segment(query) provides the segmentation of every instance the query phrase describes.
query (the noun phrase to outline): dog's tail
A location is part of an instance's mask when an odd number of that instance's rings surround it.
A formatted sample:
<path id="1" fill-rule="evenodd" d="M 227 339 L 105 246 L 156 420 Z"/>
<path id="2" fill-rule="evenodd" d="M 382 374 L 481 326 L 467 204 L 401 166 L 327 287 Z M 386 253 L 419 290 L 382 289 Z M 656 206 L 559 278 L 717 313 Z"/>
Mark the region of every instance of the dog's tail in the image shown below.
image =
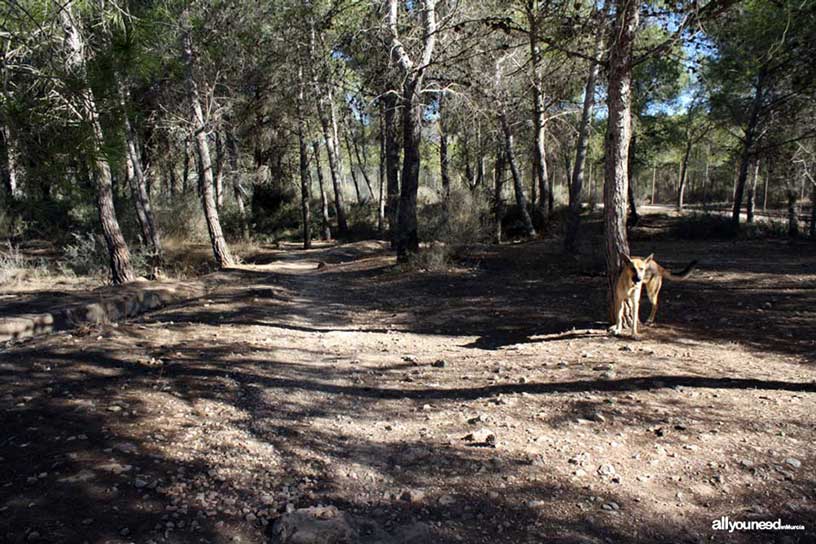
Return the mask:
<path id="1" fill-rule="evenodd" d="M 682 271 L 678 272 L 673 272 L 665 268 L 661 271 L 664 278 L 672 280 L 684 280 L 688 278 L 693 270 L 697 266 L 698 261 L 694 260 L 685 267 Z"/>

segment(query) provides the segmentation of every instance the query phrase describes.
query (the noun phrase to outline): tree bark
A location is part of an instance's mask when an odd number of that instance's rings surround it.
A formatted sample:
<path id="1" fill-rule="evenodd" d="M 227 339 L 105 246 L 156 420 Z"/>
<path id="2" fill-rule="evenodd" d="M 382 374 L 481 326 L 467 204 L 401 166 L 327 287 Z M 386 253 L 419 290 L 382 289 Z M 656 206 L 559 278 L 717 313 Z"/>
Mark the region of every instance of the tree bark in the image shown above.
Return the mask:
<path id="1" fill-rule="evenodd" d="M 539 186 L 539 209 L 543 218 L 548 218 L 553 209 L 553 198 L 551 185 L 548 175 L 546 162 L 544 104 L 543 83 L 539 67 L 541 59 L 541 55 L 538 40 L 538 0 L 531 0 L 527 5 L 527 12 L 529 27 L 529 41 L 531 56 L 533 112 L 534 158 L 535 171 Z"/>
<path id="2" fill-rule="evenodd" d="M 347 128 L 347 132 L 350 136 L 353 151 L 357 161 L 357 165 L 365 183 L 368 191 L 368 196 L 363 200 L 367 201 L 375 196 L 374 195 L 371 180 L 368 175 L 367 168 L 367 153 L 364 144 L 361 152 L 360 146 L 353 130 L 352 131 L 350 123 Z M 351 149 L 350 151 L 350 159 L 349 161 L 350 169 L 353 169 L 353 162 L 351 159 Z M 349 123 L 353 122 L 352 118 Z"/>
<path id="3" fill-rule="evenodd" d="M 629 143 L 631 136 L 631 104 L 632 52 L 639 16 L 637 3 L 624 0 L 615 0 L 616 11 L 610 39 L 608 97 L 608 123 L 605 145 L 604 220 L 605 226 L 607 278 L 607 297 L 610 321 L 614 322 L 614 286 L 621 269 L 624 256 L 630 255 L 626 227 L 627 218 L 628 168 Z"/>
<path id="4" fill-rule="evenodd" d="M 505 114 L 501 112 L 500 117 L 500 121 L 504 137 L 504 154 L 509 165 L 513 180 L 516 204 L 520 211 L 525 230 L 528 237 L 535 237 L 536 233 L 527 207 L 527 201 L 524 192 L 522 179 L 515 158 L 513 146 L 513 136 L 511 128 Z"/>
<path id="5" fill-rule="evenodd" d="M 732 225 L 736 230 L 739 226 L 742 202 L 744 193 L 753 146 L 763 100 L 763 87 L 765 75 L 765 66 L 759 72 L 752 102 L 751 110 L 745 130 L 745 135 L 741 152 L 738 172 L 734 195 L 734 203 L 732 213 Z"/>
<path id="6" fill-rule="evenodd" d="M 347 126 L 344 126 L 342 131 L 348 154 L 349 160 L 348 162 L 350 175 L 351 175 L 355 191 L 357 203 L 360 204 L 364 203 L 368 199 L 364 199 L 361 194 L 357 176 L 352 158 L 353 154 L 352 145 L 350 139 L 349 130 Z"/>
<path id="7" fill-rule="evenodd" d="M 419 185 L 422 106 L 420 91 L 425 71 L 431 60 L 436 41 L 436 0 L 422 0 L 419 7 L 422 13 L 423 47 L 421 56 L 416 63 L 409 57 L 399 37 L 397 23 L 398 5 L 396 0 L 388 0 L 388 26 L 391 33 L 391 53 L 395 58 L 404 74 L 402 123 L 403 133 L 403 164 L 398 219 L 397 241 L 396 246 L 398 261 L 405 261 L 412 254 L 418 253 L 419 243 L 417 224 L 417 194 Z"/>
<path id="8" fill-rule="evenodd" d="M 397 95 L 392 92 L 387 92 L 384 97 L 385 148 L 386 170 L 386 197 L 385 212 L 392 249 L 396 249 L 396 242 L 397 222 L 399 205 L 400 185 L 399 180 L 400 154 L 396 120 L 397 102 Z"/>
<path id="9" fill-rule="evenodd" d="M 788 233 L 789 237 L 797 237 L 799 234 L 799 228 L 797 210 L 797 198 L 796 189 L 790 188 L 787 195 L 788 199 Z"/>
<path id="10" fill-rule="evenodd" d="M 4 125 L 2 131 L 6 154 L 5 182 L 7 193 L 12 201 L 19 200 L 22 196 L 21 184 L 22 174 L 22 166 L 16 138 L 11 127 Z"/>
<path id="11" fill-rule="evenodd" d="M 226 131 L 226 144 L 230 167 L 230 174 L 232 182 L 233 193 L 240 220 L 242 237 L 245 239 L 249 239 L 249 229 L 244 199 L 246 194 L 242 184 L 241 177 L 238 167 L 238 155 L 237 142 L 231 128 Z"/>
<path id="12" fill-rule="evenodd" d="M 593 57 L 596 61 L 590 67 L 585 86 L 583 105 L 578 137 L 576 144 L 576 157 L 569 190 L 568 214 L 564 244 L 565 253 L 577 252 L 580 229 L 581 197 L 583 187 L 584 171 L 589 138 L 589 130 L 591 125 L 596 81 L 600 65 L 600 58 L 602 51 L 603 33 L 599 31 L 595 46 L 595 51 Z"/>
<path id="13" fill-rule="evenodd" d="M 754 222 L 755 214 L 756 190 L 760 165 L 759 160 L 755 160 L 755 163 L 753 176 L 749 190 L 746 209 L 746 222 L 751 225 Z"/>
<path id="14" fill-rule="evenodd" d="M 216 130 L 215 135 L 216 156 L 214 181 L 215 185 L 215 193 L 216 205 L 219 210 L 223 207 L 224 183 L 223 184 L 224 170 L 225 156 L 220 132 Z"/>
<path id="15" fill-rule="evenodd" d="M 811 203 L 811 211 L 810 228 L 809 233 L 811 238 L 816 238 L 816 183 L 812 182 Z"/>
<path id="16" fill-rule="evenodd" d="M 192 52 L 192 42 L 189 11 L 185 10 L 182 16 L 183 35 L 182 40 L 182 58 L 186 71 L 186 81 L 188 97 L 192 107 L 192 118 L 194 126 L 194 136 L 200 171 L 199 178 L 202 204 L 215 260 L 220 268 L 232 266 L 235 262 L 224 237 L 215 200 L 213 175 L 209 145 L 207 139 L 206 121 L 201 105 L 198 87 L 194 77 L 194 64 Z"/>
<path id="17" fill-rule="evenodd" d="M 636 191 L 635 164 L 634 165 L 637 149 L 637 134 L 635 129 L 634 118 L 632 120 L 631 135 L 627 160 L 627 199 L 629 207 L 629 223 L 635 226 L 639 223 L 640 217 L 638 210 Z"/>
<path id="18" fill-rule="evenodd" d="M 677 210 L 682 211 L 684 206 L 684 195 L 686 184 L 686 180 L 688 176 L 688 165 L 692 147 L 692 142 L 688 141 L 685 149 L 680 168 L 679 183 L 676 205 Z"/>
<path id="19" fill-rule="evenodd" d="M 502 223 L 504 215 L 504 208 L 502 196 L 505 166 L 505 158 L 500 145 L 496 152 L 496 159 L 494 167 L 494 193 L 493 197 L 494 203 L 494 213 L 496 225 L 496 244 L 502 244 Z"/>
<path id="20" fill-rule="evenodd" d="M 135 277 L 131 263 L 129 250 L 116 217 L 113 199 L 113 186 L 110 165 L 103 152 L 104 140 L 94 94 L 87 81 L 87 73 L 85 44 L 74 16 L 72 2 L 67 2 L 58 10 L 64 34 L 66 53 L 65 65 L 71 75 L 75 78 L 78 85 L 78 99 L 77 109 L 81 114 L 82 120 L 90 125 L 92 138 L 91 146 L 93 164 L 92 170 L 96 188 L 96 200 L 100 220 L 109 255 L 112 283 L 119 284 L 133 281 Z"/>
<path id="21" fill-rule="evenodd" d="M 118 81 L 119 100 L 124 122 L 126 146 L 126 159 L 128 170 L 128 181 L 130 185 L 138 218 L 140 223 L 145 241 L 152 247 L 153 255 L 153 269 L 152 273 L 154 277 L 159 275 L 162 258 L 162 249 L 158 227 L 151 206 L 147 185 L 147 181 L 140 154 L 138 152 L 137 138 L 130 121 L 128 112 L 129 92 L 123 81 Z"/>
<path id="22" fill-rule="evenodd" d="M 322 239 L 327 241 L 331 239 L 331 233 L 328 201 L 324 186 L 324 179 L 320 159 L 319 145 L 317 140 L 313 140 L 312 145 L 320 194 L 321 206 Z"/>
<path id="23" fill-rule="evenodd" d="M 440 173 L 443 195 L 443 208 L 446 216 L 445 219 L 447 221 L 448 204 L 450 196 L 450 177 L 449 168 L 448 145 L 448 136 L 445 124 L 443 109 L 444 99 L 444 93 L 440 93 L 439 98 L 438 124 L 440 143 Z"/>
<path id="24" fill-rule="evenodd" d="M 386 168 L 386 136 L 384 102 L 380 100 L 379 107 L 379 161 L 378 176 L 379 186 L 378 209 L 378 230 L 381 235 L 385 230 L 386 198 L 385 200 Z"/>
<path id="25" fill-rule="evenodd" d="M 302 226 L 303 238 L 303 249 L 310 249 L 312 241 L 311 239 L 310 186 L 309 169 L 306 138 L 306 126 L 304 106 L 304 81 L 302 67 L 298 68 L 298 83 L 299 85 L 297 103 L 297 123 L 299 151 L 299 169 L 301 189 L 301 207 L 303 227 Z"/>

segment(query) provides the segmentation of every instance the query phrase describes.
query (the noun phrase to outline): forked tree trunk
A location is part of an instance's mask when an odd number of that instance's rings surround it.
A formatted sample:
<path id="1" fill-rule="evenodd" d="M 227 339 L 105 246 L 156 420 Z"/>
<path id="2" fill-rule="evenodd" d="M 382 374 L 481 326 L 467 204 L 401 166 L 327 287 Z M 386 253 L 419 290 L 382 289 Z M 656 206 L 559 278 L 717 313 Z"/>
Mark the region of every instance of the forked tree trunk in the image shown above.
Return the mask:
<path id="1" fill-rule="evenodd" d="M 418 252 L 419 242 L 417 223 L 417 196 L 419 184 L 422 107 L 422 99 L 420 94 L 424 73 L 431 61 L 437 37 L 436 16 L 436 0 L 421 0 L 418 7 L 421 13 L 423 37 L 423 46 L 421 56 L 415 61 L 410 58 L 399 36 L 398 25 L 398 4 L 396 0 L 387 0 L 388 26 L 391 35 L 390 52 L 399 65 L 404 77 L 402 103 L 403 153 L 403 162 L 396 242 L 397 259 L 404 262 L 410 255 Z"/>
<path id="2" fill-rule="evenodd" d="M 343 130 L 343 134 L 349 159 L 348 161 L 349 171 L 354 185 L 357 203 L 360 204 L 364 203 L 368 199 L 364 199 L 361 194 L 356 171 L 355 172 L 354 163 L 352 159 L 353 153 L 350 135 L 348 126 L 345 126 Z"/>
<path id="3" fill-rule="evenodd" d="M 81 112 L 83 120 L 90 124 L 92 139 L 91 145 L 93 178 L 95 182 L 97 207 L 105 241 L 109 253 L 112 283 L 117 284 L 133 281 L 135 277 L 131 263 L 129 250 L 116 217 L 113 199 L 113 189 L 110 165 L 103 152 L 104 140 L 94 94 L 87 82 L 87 74 L 85 45 L 73 13 L 71 1 L 58 8 L 64 36 L 66 53 L 65 66 L 79 85 L 77 109 Z"/>
<path id="4" fill-rule="evenodd" d="M 399 180 L 400 154 L 397 127 L 397 95 L 392 92 L 387 92 L 384 97 L 385 150 L 386 168 L 386 196 L 385 213 L 392 248 L 396 248 L 396 235 L 399 204 L 400 186 Z"/>
<path id="5" fill-rule="evenodd" d="M 323 240 L 331 240 L 331 233 L 328 201 L 324 185 L 324 180 L 320 158 L 319 145 L 317 141 L 313 139 L 312 145 L 320 195 L 321 207 L 321 224 L 322 226 L 321 233 Z"/>
<path id="6" fill-rule="evenodd" d="M 615 0 L 616 11 L 610 39 L 608 98 L 608 123 L 605 145 L 604 220 L 605 226 L 607 277 L 607 297 L 610 321 L 614 322 L 614 286 L 621 269 L 624 256 L 630 255 L 626 227 L 627 220 L 628 162 L 629 143 L 631 136 L 631 106 L 632 50 L 639 17 L 639 4 L 625 0 Z"/>
<path id="7" fill-rule="evenodd" d="M 576 145 L 576 157 L 569 190 L 569 196 L 568 213 L 564 246 L 566 252 L 571 253 L 577 251 L 580 228 L 581 197 L 583 185 L 584 171 L 589 138 L 589 131 L 592 119 L 596 81 L 600 65 L 600 56 L 602 51 L 603 37 L 603 32 L 599 31 L 595 46 L 595 52 L 593 57 L 597 61 L 590 66 L 584 91 L 584 97 L 578 137 Z"/>
<path id="8" fill-rule="evenodd" d="M 513 146 L 513 136 L 511 128 L 505 114 L 503 112 L 500 116 L 500 121 L 504 137 L 504 153 L 512 174 L 516 204 L 520 211 L 525 230 L 528 237 L 535 237 L 536 233 L 527 207 L 527 201 L 524 192 L 522 179 L 515 158 Z"/>
<path id="9" fill-rule="evenodd" d="M 209 147 L 206 131 L 206 121 L 201 105 L 198 87 L 194 77 L 194 63 L 192 53 L 192 43 L 189 11 L 185 10 L 182 16 L 183 33 L 182 56 L 186 71 L 186 80 L 188 96 L 193 110 L 194 137 L 200 171 L 199 177 L 201 197 L 204 212 L 214 256 L 219 267 L 224 268 L 234 265 L 235 261 L 226 242 L 221 226 L 214 191 L 214 181 Z"/>

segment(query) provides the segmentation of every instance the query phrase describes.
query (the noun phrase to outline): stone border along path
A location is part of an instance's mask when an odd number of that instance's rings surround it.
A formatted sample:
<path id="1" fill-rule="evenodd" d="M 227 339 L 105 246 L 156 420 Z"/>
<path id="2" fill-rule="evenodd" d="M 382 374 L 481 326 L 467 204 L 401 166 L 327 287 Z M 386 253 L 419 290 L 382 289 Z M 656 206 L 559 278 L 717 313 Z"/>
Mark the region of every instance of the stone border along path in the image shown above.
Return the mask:
<path id="1" fill-rule="evenodd" d="M 115 322 L 169 305 L 202 297 L 207 293 L 205 282 L 152 282 L 139 280 L 125 285 L 106 287 L 87 294 L 87 301 L 75 302 L 51 312 L 22 314 L 0 317 L 0 343 L 21 340 L 62 330 L 67 330 L 86 324 L 90 325 Z"/>

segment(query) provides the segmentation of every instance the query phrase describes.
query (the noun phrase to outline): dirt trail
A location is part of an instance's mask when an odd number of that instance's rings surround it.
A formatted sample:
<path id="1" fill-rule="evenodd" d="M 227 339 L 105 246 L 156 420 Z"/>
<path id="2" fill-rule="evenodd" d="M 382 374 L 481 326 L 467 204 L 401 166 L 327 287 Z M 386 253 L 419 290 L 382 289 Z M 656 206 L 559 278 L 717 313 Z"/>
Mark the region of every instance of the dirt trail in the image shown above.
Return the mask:
<path id="1" fill-rule="evenodd" d="M 418 520 L 431 524 L 435 542 L 811 542 L 816 528 L 816 415 L 816 339 L 811 333 L 816 287 L 813 257 L 803 258 L 799 248 L 762 243 L 750 246 L 753 268 L 746 267 L 748 246 L 661 242 L 636 248 L 671 256 L 675 264 L 703 255 L 701 269 L 689 282 L 667 285 L 659 326 L 646 330 L 641 341 L 608 337 L 593 316 L 603 315 L 603 277 L 580 269 L 566 269 L 550 242 L 478 250 L 461 267 L 444 274 L 398 271 L 382 244 L 370 242 L 303 252 L 291 249 L 262 251 L 241 268 L 225 273 L 207 299 L 154 313 L 132 322 L 39 339 L 0 352 L 0 407 L 5 415 L 0 450 L 0 542 L 266 542 L 267 525 L 288 509 L 328 503 L 394 530 Z M 733 520 L 774 520 L 807 525 L 807 531 L 726 534 L 712 531 L 712 520 L 728 515 Z M 762 267 L 771 260 L 786 276 L 774 276 Z"/>

